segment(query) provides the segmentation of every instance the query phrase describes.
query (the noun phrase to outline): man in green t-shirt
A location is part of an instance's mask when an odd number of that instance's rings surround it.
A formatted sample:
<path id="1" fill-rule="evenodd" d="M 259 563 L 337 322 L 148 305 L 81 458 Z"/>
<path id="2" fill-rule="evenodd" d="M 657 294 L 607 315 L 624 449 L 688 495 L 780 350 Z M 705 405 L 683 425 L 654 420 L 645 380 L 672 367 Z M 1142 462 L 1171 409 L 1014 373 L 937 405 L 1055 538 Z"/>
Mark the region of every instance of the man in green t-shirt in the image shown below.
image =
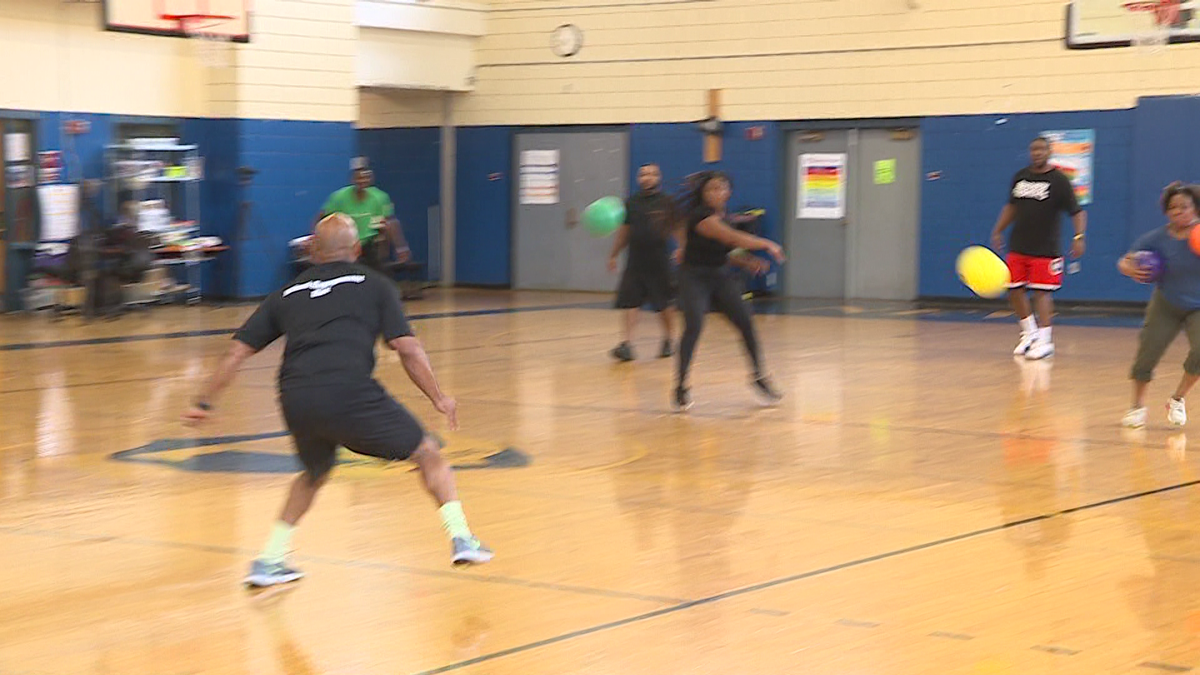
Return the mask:
<path id="1" fill-rule="evenodd" d="M 373 186 L 373 173 L 369 168 L 361 167 L 354 170 L 352 174 L 353 184 L 338 190 L 330 195 L 317 218 L 318 222 L 331 213 L 342 213 L 350 217 L 356 224 L 362 249 L 360 262 L 378 270 L 388 258 L 387 242 L 391 242 L 396 248 L 398 262 L 406 262 L 410 257 L 410 250 L 394 215 L 394 207 L 388 194 Z M 385 236 L 379 237 L 380 231 Z"/>

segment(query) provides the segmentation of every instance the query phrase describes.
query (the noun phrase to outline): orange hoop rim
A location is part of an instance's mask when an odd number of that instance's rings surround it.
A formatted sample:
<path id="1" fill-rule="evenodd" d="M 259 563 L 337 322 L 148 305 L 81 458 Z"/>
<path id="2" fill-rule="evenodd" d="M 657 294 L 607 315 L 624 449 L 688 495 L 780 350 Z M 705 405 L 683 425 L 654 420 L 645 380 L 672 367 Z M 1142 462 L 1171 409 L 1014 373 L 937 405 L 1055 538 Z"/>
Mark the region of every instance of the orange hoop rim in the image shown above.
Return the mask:
<path id="1" fill-rule="evenodd" d="M 236 17 L 226 15 L 206 14 L 160 14 L 160 20 L 177 22 L 181 31 L 186 34 L 194 34 L 188 30 L 190 26 L 194 26 L 198 23 L 212 22 L 217 23 L 221 23 L 233 21 Z"/>
<path id="2" fill-rule="evenodd" d="M 1177 20 L 1184 4 L 1178 0 L 1130 0 L 1122 4 L 1123 9 L 1133 12 L 1154 12 L 1158 21 L 1162 23 L 1172 23 Z"/>
<path id="3" fill-rule="evenodd" d="M 1169 34 L 1170 30 L 1180 18 L 1184 4 L 1179 0 L 1130 0 L 1122 4 L 1123 8 L 1130 12 L 1151 13 L 1154 22 L 1156 37 L 1155 42 L 1170 41 Z"/>

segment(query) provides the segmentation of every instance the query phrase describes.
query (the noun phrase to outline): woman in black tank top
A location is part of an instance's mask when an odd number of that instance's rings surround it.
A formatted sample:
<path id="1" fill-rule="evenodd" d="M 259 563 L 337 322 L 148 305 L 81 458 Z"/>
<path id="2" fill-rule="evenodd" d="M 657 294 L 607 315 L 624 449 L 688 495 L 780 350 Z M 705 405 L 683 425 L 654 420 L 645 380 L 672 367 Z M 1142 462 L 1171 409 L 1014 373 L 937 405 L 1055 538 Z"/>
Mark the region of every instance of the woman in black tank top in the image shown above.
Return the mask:
<path id="1" fill-rule="evenodd" d="M 726 208 L 731 192 L 731 182 L 725 174 L 718 172 L 703 172 L 689 178 L 681 203 L 681 211 L 687 214 L 687 233 L 680 276 L 679 305 L 686 321 L 680 344 L 677 380 L 672 403 L 676 410 L 687 410 L 692 404 L 687 378 L 705 316 L 712 307 L 723 313 L 740 332 L 752 367 L 752 384 L 757 394 L 768 403 L 776 403 L 781 397 L 763 372 L 759 346 L 748 305 L 743 298 L 738 278 L 734 275 L 729 263 L 758 274 L 765 273 L 770 265 L 749 251 L 765 251 L 781 264 L 785 259 L 782 248 L 774 242 L 732 228 L 725 222 Z"/>

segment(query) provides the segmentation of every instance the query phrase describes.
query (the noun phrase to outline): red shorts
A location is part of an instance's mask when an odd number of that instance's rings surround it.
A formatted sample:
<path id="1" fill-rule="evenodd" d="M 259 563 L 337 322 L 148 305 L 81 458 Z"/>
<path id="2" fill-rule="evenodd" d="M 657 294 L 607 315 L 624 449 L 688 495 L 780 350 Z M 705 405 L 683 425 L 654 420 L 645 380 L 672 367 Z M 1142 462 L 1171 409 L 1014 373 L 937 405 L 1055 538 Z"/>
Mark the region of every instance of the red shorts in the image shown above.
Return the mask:
<path id="1" fill-rule="evenodd" d="M 1055 291 L 1061 288 L 1064 270 L 1064 259 L 1060 257 L 1053 258 L 1028 256 L 1020 253 L 1009 252 L 1006 260 L 1010 275 L 1009 288 L 1020 288 L 1027 287 L 1032 290 Z"/>

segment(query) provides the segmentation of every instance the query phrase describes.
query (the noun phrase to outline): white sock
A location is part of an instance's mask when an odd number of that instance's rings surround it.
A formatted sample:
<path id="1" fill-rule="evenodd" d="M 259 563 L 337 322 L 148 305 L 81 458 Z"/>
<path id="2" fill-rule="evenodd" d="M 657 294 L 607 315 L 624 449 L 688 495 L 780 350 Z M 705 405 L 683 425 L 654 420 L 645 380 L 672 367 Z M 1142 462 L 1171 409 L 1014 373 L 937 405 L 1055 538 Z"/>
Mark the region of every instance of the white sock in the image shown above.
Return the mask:
<path id="1" fill-rule="evenodd" d="M 1052 342 L 1051 331 L 1051 327 L 1042 327 L 1039 332 L 1038 339 L 1043 342 L 1050 343 Z"/>
<path id="2" fill-rule="evenodd" d="M 1027 317 L 1020 320 L 1020 324 L 1023 332 L 1028 334 L 1032 334 L 1038 330 L 1035 316 L 1032 314 Z"/>

